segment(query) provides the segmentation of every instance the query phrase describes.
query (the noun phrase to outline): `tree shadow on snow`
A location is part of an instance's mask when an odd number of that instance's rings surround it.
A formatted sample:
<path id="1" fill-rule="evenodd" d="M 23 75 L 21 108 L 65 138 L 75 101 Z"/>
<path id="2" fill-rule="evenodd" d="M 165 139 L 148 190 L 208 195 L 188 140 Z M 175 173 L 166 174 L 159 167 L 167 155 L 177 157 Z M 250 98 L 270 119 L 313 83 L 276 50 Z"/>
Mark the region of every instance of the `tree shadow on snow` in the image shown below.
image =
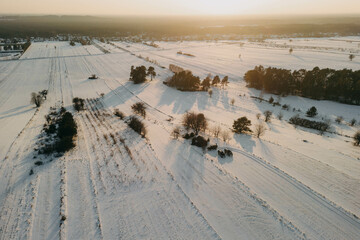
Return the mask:
<path id="1" fill-rule="evenodd" d="M 252 141 L 252 136 L 244 134 L 234 134 L 234 140 L 241 145 L 242 148 L 246 151 L 250 153 L 253 153 L 253 149 L 256 145 L 255 141 L 253 139 Z"/>
<path id="2" fill-rule="evenodd" d="M 187 140 L 183 143 L 172 139 L 166 147 L 166 152 L 165 156 L 171 156 L 171 158 L 175 158 L 174 162 L 171 168 L 175 176 L 175 177 L 179 177 L 185 181 L 185 186 L 188 190 L 192 190 L 197 188 L 196 179 L 199 178 L 201 179 L 204 174 L 204 156 L 200 148 L 196 149 L 196 147 L 191 146 Z"/>

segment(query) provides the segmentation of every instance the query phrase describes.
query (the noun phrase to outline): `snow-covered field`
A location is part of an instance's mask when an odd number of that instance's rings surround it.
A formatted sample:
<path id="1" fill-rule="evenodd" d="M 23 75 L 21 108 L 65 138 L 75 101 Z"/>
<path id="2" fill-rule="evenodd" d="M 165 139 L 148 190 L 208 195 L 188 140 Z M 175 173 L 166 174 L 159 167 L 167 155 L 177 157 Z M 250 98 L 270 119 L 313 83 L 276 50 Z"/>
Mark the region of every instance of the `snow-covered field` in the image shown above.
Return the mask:
<path id="1" fill-rule="evenodd" d="M 19 60 L 0 61 L 0 205 L 0 239 L 280 239 L 360 239 L 360 148 L 353 146 L 351 136 L 359 129 L 359 125 L 352 127 L 346 123 L 354 118 L 360 121 L 360 106 L 352 106 L 329 101 L 319 101 L 293 96 L 276 99 L 301 111 L 301 117 L 310 106 L 317 106 L 320 121 L 323 116 L 332 120 L 332 132 L 320 136 L 317 132 L 302 128 L 295 128 L 286 121 L 296 113 L 250 98 L 261 94 L 256 90 L 246 88 L 243 78 L 244 73 L 257 65 L 294 69 L 319 67 L 360 69 L 359 37 L 329 39 L 290 39 L 269 40 L 264 43 L 239 42 L 157 42 L 159 49 L 139 43 L 113 42 L 71 47 L 68 42 L 51 42 L 33 43 Z M 267 131 L 260 140 L 250 135 L 231 134 L 228 142 L 213 138 L 209 132 L 204 133 L 212 143 L 218 143 L 220 149 L 227 148 L 233 151 L 233 157 L 219 158 L 215 151 L 204 152 L 199 148 L 190 145 L 189 140 L 171 138 L 170 133 L 174 127 L 181 124 L 182 115 L 187 111 L 203 112 L 212 126 L 218 125 L 229 131 L 235 119 L 246 115 L 254 124 L 258 122 L 256 115 L 270 109 L 275 116 L 281 111 L 284 116 L 283 120 L 274 119 L 266 125 Z M 63 106 L 73 113 L 78 127 L 76 147 L 61 157 L 39 155 L 35 150 L 45 119 L 51 108 Z M 161 83 L 172 74 L 166 67 L 170 64 L 176 64 L 204 78 L 207 74 L 229 76 L 230 84 L 224 89 L 214 87 L 212 98 L 205 92 L 180 92 Z M 131 116 L 131 105 L 140 101 L 147 105 L 146 123 L 148 134 L 146 139 L 140 137 L 112 112 L 118 109 Z M 153 80 L 136 86 L 128 81 L 131 65 L 154 66 L 158 75 Z M 37 109 L 29 103 L 31 91 L 49 90 L 47 100 Z M 72 109 L 72 100 L 75 96 L 86 99 L 86 110 L 78 113 Z M 343 116 L 345 121 L 341 125 L 334 122 L 337 116 Z M 87 80 L 91 74 L 98 74 L 99 80 Z M 145 57 L 157 61 L 158 65 L 144 61 Z M 196 57 L 178 55 L 178 51 L 192 54 Z M 44 166 L 34 166 L 35 161 L 44 161 Z M 350 51 L 356 56 L 352 62 L 348 58 Z M 268 99 L 272 95 L 264 93 L 264 98 Z M 289 54 L 290 44 L 294 52 Z"/>

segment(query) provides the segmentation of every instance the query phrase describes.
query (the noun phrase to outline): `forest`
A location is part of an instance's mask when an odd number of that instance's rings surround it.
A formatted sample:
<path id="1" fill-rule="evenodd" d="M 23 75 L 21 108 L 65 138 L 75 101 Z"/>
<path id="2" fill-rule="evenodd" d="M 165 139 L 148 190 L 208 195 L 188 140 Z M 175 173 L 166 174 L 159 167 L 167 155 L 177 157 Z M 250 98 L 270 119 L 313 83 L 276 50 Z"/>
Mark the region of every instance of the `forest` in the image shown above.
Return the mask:
<path id="1" fill-rule="evenodd" d="M 178 39 L 185 36 L 191 36 L 199 40 L 204 39 L 219 39 L 224 38 L 228 39 L 237 38 L 240 36 L 258 36 L 262 38 L 268 38 L 272 35 L 276 35 L 298 37 L 319 37 L 331 35 L 357 35 L 360 31 L 360 16 L 331 16 L 313 17 L 309 16 L 297 17 L 275 17 L 263 16 L 257 19 L 241 17 L 220 17 L 207 16 L 197 17 L 193 16 L 179 17 L 106 17 L 84 16 L 63 16 L 49 15 L 47 16 L 0 16 L 0 38 L 29 37 L 55 37 L 59 35 L 73 35 L 97 37 L 124 37 L 141 35 L 153 40 L 170 39 Z"/>
<path id="2" fill-rule="evenodd" d="M 360 71 L 355 71 L 348 69 L 336 70 L 327 68 L 323 69 L 316 67 L 311 70 L 302 69 L 293 71 L 285 69 L 269 67 L 265 68 L 260 65 L 246 72 L 244 78 L 248 87 L 264 91 L 270 93 L 282 95 L 296 95 L 321 100 L 321 99 L 332 100 L 344 103 L 360 105 Z"/>

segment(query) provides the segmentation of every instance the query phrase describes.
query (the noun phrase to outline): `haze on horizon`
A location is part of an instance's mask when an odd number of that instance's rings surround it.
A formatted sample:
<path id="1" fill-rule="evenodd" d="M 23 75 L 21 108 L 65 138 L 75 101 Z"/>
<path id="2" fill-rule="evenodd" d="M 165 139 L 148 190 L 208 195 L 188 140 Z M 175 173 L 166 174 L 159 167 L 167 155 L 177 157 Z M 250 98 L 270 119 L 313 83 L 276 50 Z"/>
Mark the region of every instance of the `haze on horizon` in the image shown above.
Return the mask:
<path id="1" fill-rule="evenodd" d="M 0 14 L 55 14 L 78 15 L 216 15 L 275 14 L 285 15 L 294 14 L 360 14 L 360 1 L 356 0 L 293 0 L 289 1 L 281 0 L 254 0 L 250 1 L 246 0 L 184 0 L 180 1 L 170 0 L 105 0 L 54 0 L 50 1 L 46 0 L 36 0 L 32 1 L 24 0 L 2 0 Z"/>

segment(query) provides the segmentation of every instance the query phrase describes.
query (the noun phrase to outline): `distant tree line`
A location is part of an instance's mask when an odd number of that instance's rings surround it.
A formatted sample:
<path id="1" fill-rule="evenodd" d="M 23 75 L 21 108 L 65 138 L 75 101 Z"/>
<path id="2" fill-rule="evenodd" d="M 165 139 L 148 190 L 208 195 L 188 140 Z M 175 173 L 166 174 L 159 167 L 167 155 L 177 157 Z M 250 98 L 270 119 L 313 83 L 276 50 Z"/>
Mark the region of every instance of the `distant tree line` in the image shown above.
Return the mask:
<path id="1" fill-rule="evenodd" d="M 293 71 L 285 69 L 268 67 L 267 69 L 260 65 L 246 72 L 244 78 L 248 87 L 266 91 L 267 92 L 275 94 L 288 95 L 298 95 L 315 99 L 324 99 L 337 101 L 352 104 L 360 105 L 360 70 L 354 71 L 349 69 L 337 70 L 327 68 L 323 69 L 316 67 L 312 70 L 308 70 L 302 69 Z"/>
<path id="2" fill-rule="evenodd" d="M 357 35 L 360 31 L 359 17 L 350 17 L 346 16 L 337 18 L 338 24 L 334 24 L 333 18 L 318 18 L 285 19 L 280 22 L 285 24 L 279 24 L 279 19 L 275 19 L 271 20 L 267 18 L 254 20 L 239 18 L 230 18 L 210 17 L 202 18 L 194 17 L 182 18 L 178 17 L 168 18 L 140 17 L 136 18 L 130 17 L 113 17 L 71 16 L 47 16 L 1 16 L 0 19 L 10 20 L 12 21 L 1 21 L 0 28 L 0 35 L 3 38 L 18 37 L 55 37 L 61 34 L 75 34 L 81 36 L 96 36 L 101 37 L 114 36 L 133 36 L 141 34 L 146 36 L 149 41 L 160 40 L 164 38 L 182 39 L 182 36 L 193 36 L 193 39 L 209 39 L 225 37 L 229 38 L 229 34 L 242 36 L 247 35 L 271 36 L 272 35 L 291 35 L 305 37 L 321 37 L 332 34 L 347 36 L 350 35 Z M 224 27 L 216 27 L 220 25 Z"/>

